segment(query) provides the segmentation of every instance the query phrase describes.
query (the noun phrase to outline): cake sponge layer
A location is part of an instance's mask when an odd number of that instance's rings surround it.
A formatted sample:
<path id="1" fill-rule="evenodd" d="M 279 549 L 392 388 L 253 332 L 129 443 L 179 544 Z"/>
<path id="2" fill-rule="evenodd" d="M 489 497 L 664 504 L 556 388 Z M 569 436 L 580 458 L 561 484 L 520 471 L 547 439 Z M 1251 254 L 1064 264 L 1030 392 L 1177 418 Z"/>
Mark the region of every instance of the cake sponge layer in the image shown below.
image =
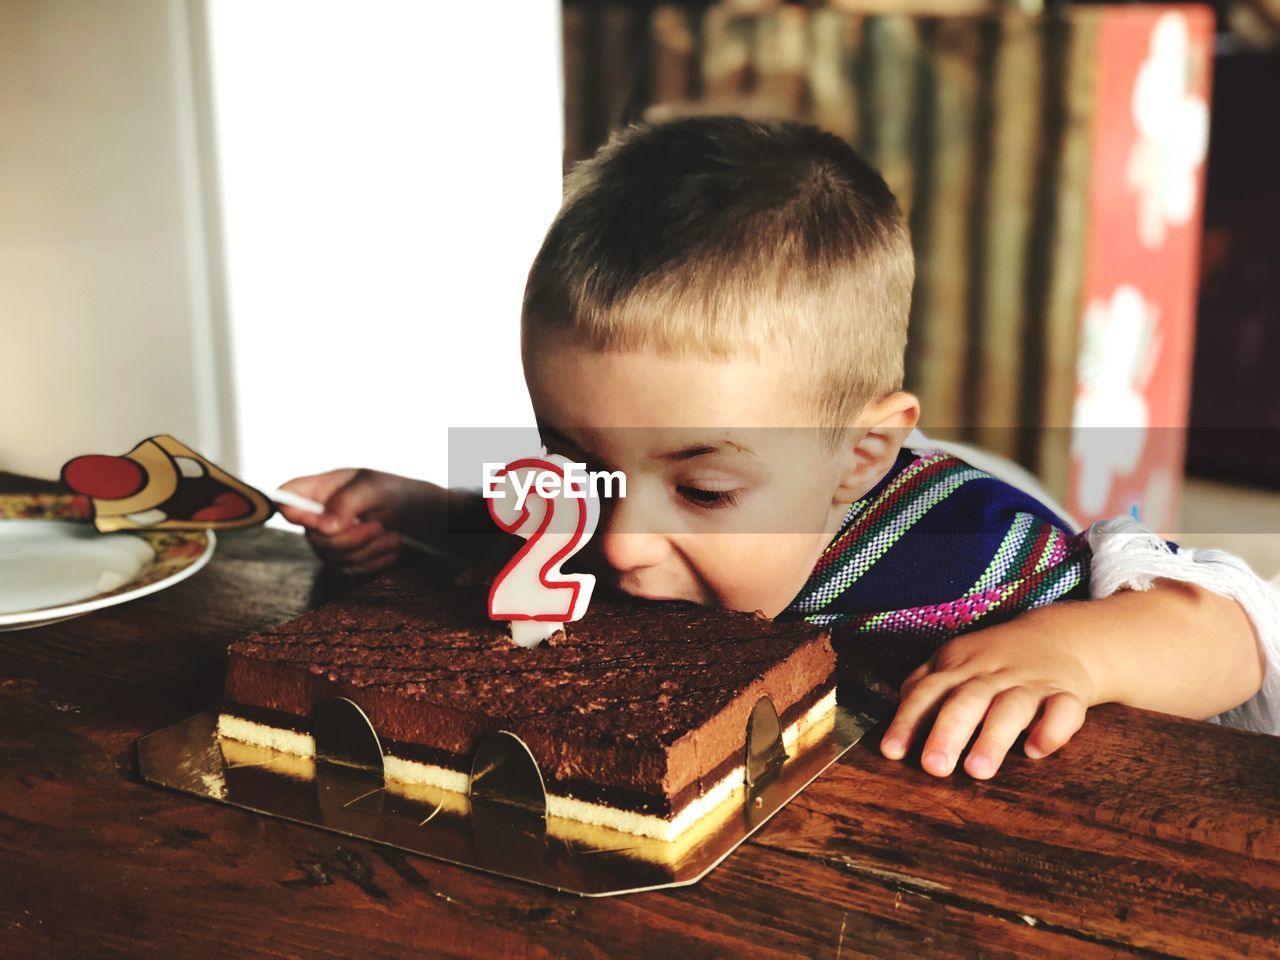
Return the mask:
<path id="1" fill-rule="evenodd" d="M 548 792 L 546 799 L 548 817 L 597 826 L 616 831 L 669 842 L 678 839 L 690 828 L 745 789 L 745 767 L 739 763 L 717 781 L 684 804 L 668 818 L 645 814 Z M 218 719 L 217 730 L 220 737 L 307 759 L 315 756 L 315 741 L 309 734 L 252 721 L 224 712 Z M 469 785 L 468 772 L 402 758 L 388 752 L 384 757 L 384 777 L 393 791 L 399 785 L 424 785 L 454 794 L 466 795 Z M 820 736 L 831 728 L 835 714 L 835 692 L 831 691 L 782 731 L 784 745 L 790 755 L 805 747 L 805 740 Z"/>

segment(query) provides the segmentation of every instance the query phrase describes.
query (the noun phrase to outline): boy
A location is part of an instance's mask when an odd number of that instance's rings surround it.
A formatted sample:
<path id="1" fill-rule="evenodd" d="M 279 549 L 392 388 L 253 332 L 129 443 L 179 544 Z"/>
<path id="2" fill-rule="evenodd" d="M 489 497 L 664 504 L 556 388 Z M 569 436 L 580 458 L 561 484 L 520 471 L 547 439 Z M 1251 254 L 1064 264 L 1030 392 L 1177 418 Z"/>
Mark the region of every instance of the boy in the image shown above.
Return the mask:
<path id="1" fill-rule="evenodd" d="M 920 413 L 916 398 L 900 390 L 913 266 L 908 234 L 891 191 L 841 140 L 807 125 L 704 116 L 626 130 L 568 177 L 563 207 L 531 268 L 521 319 L 526 382 L 547 449 L 627 476 L 627 497 L 604 503 L 600 527 L 581 558 L 603 581 L 637 597 L 680 599 L 830 624 L 839 642 L 910 662 L 897 714 L 882 739 L 882 753 L 897 760 L 928 730 L 921 763 L 932 775 L 948 775 L 978 728 L 963 768 L 973 777 L 991 777 L 1024 729 L 1028 757 L 1044 757 L 1068 741 L 1094 703 L 1113 701 L 1195 717 L 1210 717 L 1250 699 L 1263 683 L 1263 661 L 1246 612 L 1229 597 L 1170 580 L 1087 603 L 1049 604 L 1089 596 L 1092 537 L 1069 535 L 1062 520 L 1036 500 L 941 451 L 903 449 Z M 349 573 L 371 573 L 394 562 L 402 533 L 441 542 L 446 497 L 439 487 L 379 473 L 349 470 L 296 479 L 286 486 L 327 504 L 320 518 L 285 509 L 323 556 Z"/>

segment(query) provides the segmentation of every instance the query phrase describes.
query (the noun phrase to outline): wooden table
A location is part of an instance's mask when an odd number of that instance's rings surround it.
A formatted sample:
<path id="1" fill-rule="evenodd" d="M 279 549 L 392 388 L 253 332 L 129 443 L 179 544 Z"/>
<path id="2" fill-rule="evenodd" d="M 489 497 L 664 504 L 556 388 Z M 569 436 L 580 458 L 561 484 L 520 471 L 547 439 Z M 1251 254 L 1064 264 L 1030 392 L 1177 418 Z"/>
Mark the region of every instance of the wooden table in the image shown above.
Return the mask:
<path id="1" fill-rule="evenodd" d="M 279 530 L 224 534 L 211 564 L 191 579 L 156 595 L 60 624 L 0 635 L 0 956 L 406 956 L 414 952 L 474 956 L 988 956 L 1280 956 L 1280 740 L 1113 706 L 1099 708 L 1063 752 L 1037 763 L 1015 755 L 993 782 L 932 778 L 913 761 L 897 764 L 880 758 L 873 733 L 705 880 L 693 887 L 600 901 L 555 894 L 146 785 L 138 779 L 134 742 L 140 736 L 210 707 L 220 694 L 227 641 L 300 612 L 330 588 L 300 537 Z M 0 476 L 0 491 L 19 482 Z"/>

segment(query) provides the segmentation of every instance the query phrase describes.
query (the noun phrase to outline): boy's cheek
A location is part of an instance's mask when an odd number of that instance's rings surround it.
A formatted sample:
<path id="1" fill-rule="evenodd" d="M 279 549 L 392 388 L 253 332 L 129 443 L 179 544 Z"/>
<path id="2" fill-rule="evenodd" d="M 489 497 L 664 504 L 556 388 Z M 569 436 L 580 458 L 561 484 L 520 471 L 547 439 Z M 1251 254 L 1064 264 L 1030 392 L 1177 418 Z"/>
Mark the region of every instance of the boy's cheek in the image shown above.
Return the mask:
<path id="1" fill-rule="evenodd" d="M 811 573 L 816 557 L 811 555 L 813 538 L 796 535 L 758 535 L 749 537 L 745 535 L 731 539 L 731 544 L 717 555 L 714 572 L 707 564 L 703 578 L 718 592 L 721 605 L 740 610 L 763 610 L 768 616 L 776 616 L 784 610 L 800 591 Z"/>

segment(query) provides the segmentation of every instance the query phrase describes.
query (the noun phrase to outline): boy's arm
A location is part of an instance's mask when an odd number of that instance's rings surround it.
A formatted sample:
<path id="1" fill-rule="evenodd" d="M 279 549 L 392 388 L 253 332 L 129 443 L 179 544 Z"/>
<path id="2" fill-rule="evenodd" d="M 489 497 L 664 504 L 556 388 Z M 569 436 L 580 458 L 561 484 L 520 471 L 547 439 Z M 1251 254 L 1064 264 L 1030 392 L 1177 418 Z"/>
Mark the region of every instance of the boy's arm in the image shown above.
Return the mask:
<path id="1" fill-rule="evenodd" d="M 429 482 L 373 470 L 348 468 L 295 478 L 282 487 L 325 504 L 324 514 L 312 514 L 286 506 L 281 510 L 286 519 L 306 528 L 308 540 L 324 560 L 345 572 L 355 574 L 376 572 L 392 565 L 400 553 L 403 537 L 409 537 L 472 563 L 485 563 L 511 546 L 512 537 L 495 527 L 478 490 L 445 488 Z"/>
<path id="2" fill-rule="evenodd" d="M 1122 591 L 1104 599 L 1060 603 L 1033 610 L 1009 622 L 955 638 L 905 680 L 900 707 L 881 743 L 887 757 L 900 759 L 909 744 L 933 722 L 922 752 L 923 769 L 937 775 L 949 775 L 976 729 L 982 730 L 964 762 L 965 772 L 980 779 L 993 776 L 1020 733 L 1029 730 L 1024 752 L 1034 759 L 1050 754 L 1067 742 L 1083 722 L 1086 708 L 1109 701 L 1203 720 L 1248 700 L 1262 684 L 1264 665 L 1250 620 L 1236 601 L 1198 586 L 1159 579 L 1149 591 Z"/>
<path id="3" fill-rule="evenodd" d="M 1260 689 L 1266 665 L 1251 623 L 1238 601 L 1194 584 L 1160 578 L 1149 591 L 1121 591 L 1102 599 L 1064 605 L 1060 612 L 1046 607 L 1046 629 L 1078 648 L 1096 682 L 1094 703 L 1114 702 L 1195 719 L 1207 719 L 1245 702 Z"/>

